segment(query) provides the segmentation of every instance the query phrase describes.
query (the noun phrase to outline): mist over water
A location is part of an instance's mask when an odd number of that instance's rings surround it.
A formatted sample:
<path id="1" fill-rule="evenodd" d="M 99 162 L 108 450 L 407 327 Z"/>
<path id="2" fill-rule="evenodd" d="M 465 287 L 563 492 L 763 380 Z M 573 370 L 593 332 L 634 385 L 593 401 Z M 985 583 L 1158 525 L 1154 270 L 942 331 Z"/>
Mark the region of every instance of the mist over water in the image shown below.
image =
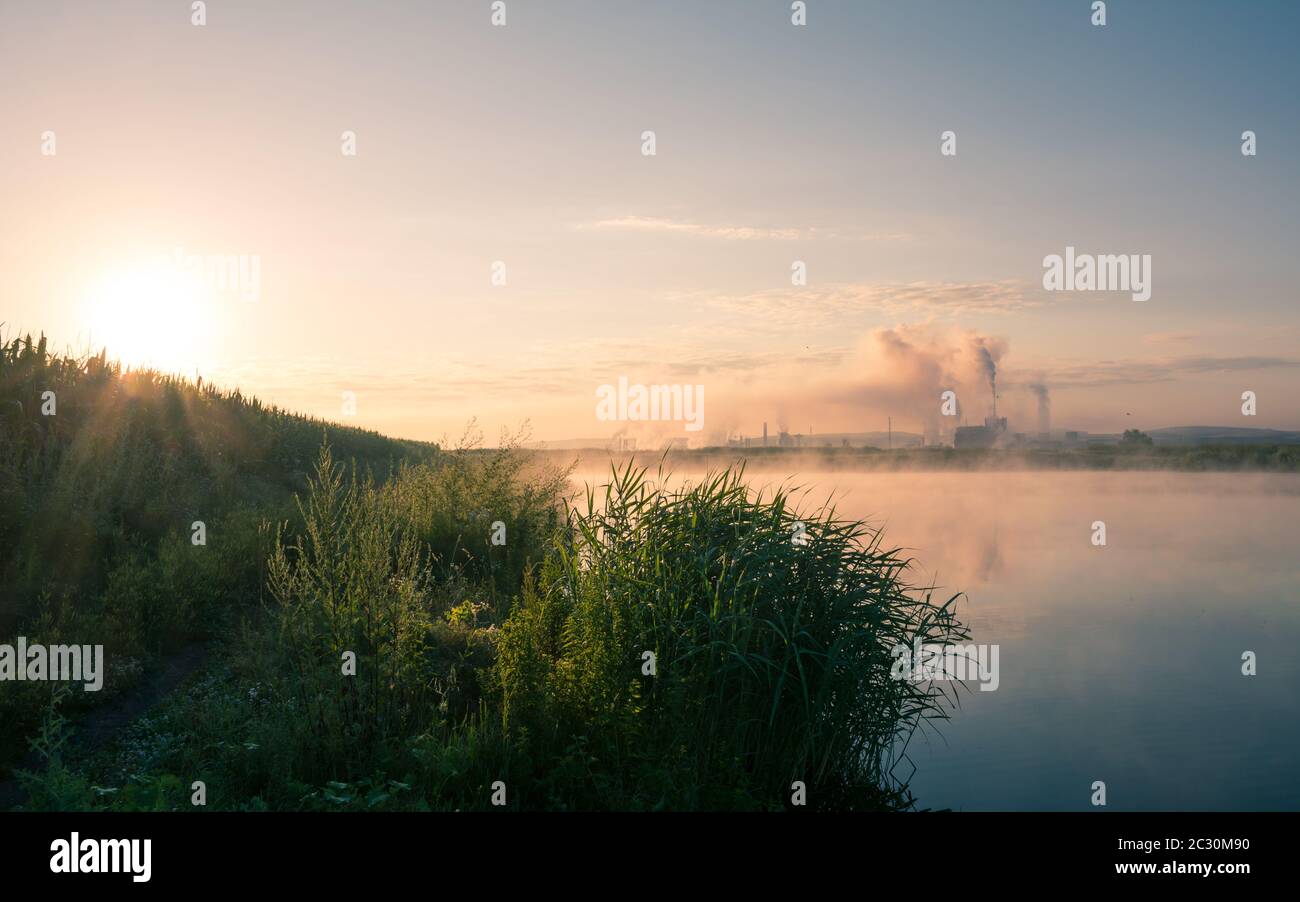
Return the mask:
<path id="1" fill-rule="evenodd" d="M 1300 641 L 1300 474 L 1108 472 L 935 472 L 773 471 L 748 466 L 752 486 L 791 484 L 810 488 L 803 502 L 813 509 L 831 497 L 840 514 L 885 528 L 885 546 L 906 548 L 917 563 L 912 582 L 937 586 L 936 596 L 966 593 L 958 608 L 975 642 L 1000 645 L 1000 687 L 994 692 L 965 691 L 952 720 L 915 735 L 906 752 L 916 769 L 909 781 L 921 807 L 981 810 L 1090 810 L 1091 784 L 1104 780 L 1110 810 L 1300 809 L 1300 665 L 1295 654 Z M 575 484 L 607 482 L 608 468 L 586 462 L 574 474 Z M 1249 649 L 1258 656 L 1258 676 L 1243 677 L 1241 655 Z M 1092 545 L 1092 523 L 1105 521 L 1108 545 Z M 673 482 L 702 476 L 678 466 Z"/>

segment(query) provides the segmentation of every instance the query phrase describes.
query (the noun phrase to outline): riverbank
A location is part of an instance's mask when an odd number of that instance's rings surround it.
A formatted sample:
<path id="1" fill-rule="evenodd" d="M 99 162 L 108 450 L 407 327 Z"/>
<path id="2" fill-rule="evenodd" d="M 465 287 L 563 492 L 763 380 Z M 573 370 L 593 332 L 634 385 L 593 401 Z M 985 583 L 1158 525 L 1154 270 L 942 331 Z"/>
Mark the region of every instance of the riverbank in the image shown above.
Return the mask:
<path id="1" fill-rule="evenodd" d="M 873 448 L 711 448 L 615 453 L 601 449 L 543 450 L 535 452 L 555 460 L 586 465 L 606 460 L 622 463 L 632 459 L 645 466 L 664 460 L 671 469 L 721 468 L 743 462 L 750 469 L 825 470 L 909 471 L 913 470 L 994 471 L 1040 470 L 1229 472 L 1300 472 L 1300 445 L 1265 444 L 1261 445 L 1216 445 L 1130 449 L 1112 445 L 1065 449 L 964 449 L 941 447 L 888 450 Z"/>

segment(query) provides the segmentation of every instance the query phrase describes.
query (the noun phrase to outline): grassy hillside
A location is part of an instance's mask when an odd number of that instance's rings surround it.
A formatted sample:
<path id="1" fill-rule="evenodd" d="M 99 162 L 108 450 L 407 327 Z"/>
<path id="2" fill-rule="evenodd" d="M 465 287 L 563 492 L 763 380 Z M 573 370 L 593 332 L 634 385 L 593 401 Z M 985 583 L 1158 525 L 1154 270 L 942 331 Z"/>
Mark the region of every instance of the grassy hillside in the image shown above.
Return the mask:
<path id="1" fill-rule="evenodd" d="M 77 699 L 85 705 L 129 688 L 154 659 L 186 642 L 212 636 L 233 610 L 258 598 L 270 523 L 293 514 L 293 494 L 302 490 L 323 440 L 331 443 L 337 453 L 384 478 L 402 463 L 430 459 L 437 449 L 298 416 L 231 392 L 148 370 L 127 370 L 101 356 L 51 355 L 45 339 L 26 337 L 0 342 L 0 637 L 28 636 L 48 644 L 64 640 L 105 645 L 111 669 L 103 696 Z M 0 684 L 0 720 L 20 726 L 31 724 L 40 686 Z M 0 741 L 0 773 L 22 748 L 20 731 L 6 729 Z M 193 523 L 203 522 L 206 545 L 193 545 Z"/>

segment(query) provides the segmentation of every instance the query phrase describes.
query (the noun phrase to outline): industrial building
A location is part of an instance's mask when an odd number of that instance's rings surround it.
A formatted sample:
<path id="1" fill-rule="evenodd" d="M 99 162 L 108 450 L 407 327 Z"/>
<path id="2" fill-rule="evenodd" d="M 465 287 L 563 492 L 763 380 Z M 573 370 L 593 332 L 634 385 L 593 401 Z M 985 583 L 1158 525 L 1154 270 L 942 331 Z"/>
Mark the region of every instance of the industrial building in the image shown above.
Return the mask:
<path id="1" fill-rule="evenodd" d="M 1007 434 L 1008 422 L 1006 417 L 991 416 L 986 418 L 983 426 L 964 426 L 956 428 L 954 438 L 954 447 L 959 448 L 990 448 L 1004 446 L 1010 438 Z"/>
<path id="2" fill-rule="evenodd" d="M 954 435 L 954 448 L 990 448 L 1006 446 L 1011 438 L 1008 434 L 1008 421 L 1006 417 L 997 417 L 997 396 L 995 376 L 990 372 L 990 385 L 992 396 L 992 415 L 985 418 L 983 426 L 961 426 L 956 429 Z"/>

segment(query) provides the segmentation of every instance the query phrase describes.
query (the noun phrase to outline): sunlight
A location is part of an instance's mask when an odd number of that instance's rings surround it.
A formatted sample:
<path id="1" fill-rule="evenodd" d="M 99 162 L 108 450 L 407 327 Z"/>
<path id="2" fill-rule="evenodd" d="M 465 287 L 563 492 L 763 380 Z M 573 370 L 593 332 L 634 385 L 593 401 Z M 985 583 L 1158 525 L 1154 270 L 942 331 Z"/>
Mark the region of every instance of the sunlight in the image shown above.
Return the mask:
<path id="1" fill-rule="evenodd" d="M 193 366 L 204 342 L 210 321 L 210 299 L 201 279 L 162 262 L 117 268 L 104 274 L 89 285 L 86 294 L 87 320 L 90 326 L 90 341 L 95 348 L 107 347 L 109 356 L 132 366 L 151 366 L 168 370 L 186 370 Z"/>

